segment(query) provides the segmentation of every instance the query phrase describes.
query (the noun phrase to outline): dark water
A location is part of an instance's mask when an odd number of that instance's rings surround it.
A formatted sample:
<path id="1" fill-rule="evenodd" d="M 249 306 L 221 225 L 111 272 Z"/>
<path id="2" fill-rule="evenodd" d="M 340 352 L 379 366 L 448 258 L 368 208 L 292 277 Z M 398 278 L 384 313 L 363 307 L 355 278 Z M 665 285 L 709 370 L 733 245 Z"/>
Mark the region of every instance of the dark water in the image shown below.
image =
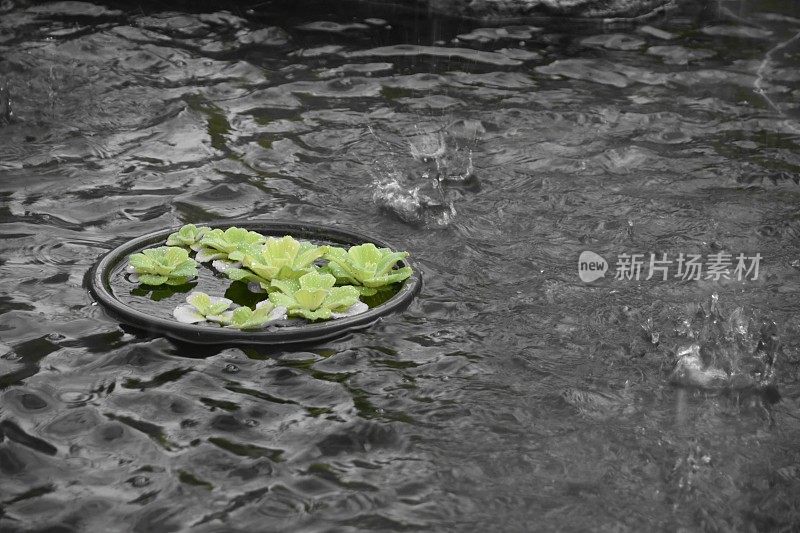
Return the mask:
<path id="1" fill-rule="evenodd" d="M 418 13 L 308 3 L 237 5 L 226 12 L 193 4 L 42 4 L 7 0 L 0 2 L 0 462 L 0 530 L 116 531 L 457 530 L 493 531 L 788 531 L 800 528 L 800 300 L 800 10 L 795 2 L 749 1 L 684 6 L 646 24 L 614 28 L 535 20 L 535 27 L 481 29 L 477 23 L 427 19 Z M 106 251 L 134 236 L 180 223 L 258 217 L 332 223 L 368 230 L 410 251 L 424 272 L 425 289 L 409 310 L 357 335 L 302 350 L 196 348 L 125 329 L 94 305 L 83 284 L 86 271 Z M 614 262 L 621 253 L 720 253 L 763 255 L 758 280 L 614 280 Z M 577 257 L 589 249 L 612 263 L 606 279 L 589 284 L 578 279 Z M 700 346 L 704 369 L 717 383 L 672 373 L 683 347 Z"/>

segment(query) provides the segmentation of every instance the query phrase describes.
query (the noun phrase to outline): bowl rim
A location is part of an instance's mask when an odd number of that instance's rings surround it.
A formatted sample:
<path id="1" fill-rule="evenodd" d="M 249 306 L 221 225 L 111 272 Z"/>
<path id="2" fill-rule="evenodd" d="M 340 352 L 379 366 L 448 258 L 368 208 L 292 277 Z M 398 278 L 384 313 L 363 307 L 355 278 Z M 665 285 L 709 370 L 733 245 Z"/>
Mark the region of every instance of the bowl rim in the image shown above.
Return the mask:
<path id="1" fill-rule="evenodd" d="M 159 334 L 178 340 L 196 344 L 236 344 L 279 345 L 317 342 L 369 327 L 391 313 L 402 311 L 408 306 L 421 289 L 422 279 L 419 269 L 407 258 L 400 262 L 412 268 L 412 275 L 404 281 L 400 290 L 385 302 L 358 315 L 298 326 L 283 326 L 261 331 L 244 331 L 227 328 L 215 328 L 194 324 L 187 324 L 147 314 L 128 305 L 115 296 L 109 278 L 120 263 L 126 260 L 129 255 L 154 245 L 163 245 L 168 235 L 180 229 L 182 225 L 148 233 L 132 239 L 108 252 L 97 261 L 90 271 L 88 288 L 93 297 L 108 313 L 122 322 L 153 334 Z M 379 247 L 394 248 L 383 240 L 351 229 L 337 226 L 300 222 L 289 222 L 267 219 L 230 220 L 195 223 L 196 226 L 224 229 L 234 226 L 262 233 L 266 236 L 277 236 L 290 235 L 298 239 L 327 241 L 349 246 L 370 242 Z"/>

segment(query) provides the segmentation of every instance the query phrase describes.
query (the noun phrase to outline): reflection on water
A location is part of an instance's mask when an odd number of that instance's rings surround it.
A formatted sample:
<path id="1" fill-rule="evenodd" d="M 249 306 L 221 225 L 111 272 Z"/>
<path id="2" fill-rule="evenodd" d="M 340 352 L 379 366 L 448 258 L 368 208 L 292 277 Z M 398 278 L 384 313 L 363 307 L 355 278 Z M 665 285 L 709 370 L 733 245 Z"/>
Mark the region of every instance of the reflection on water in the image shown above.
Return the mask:
<path id="1" fill-rule="evenodd" d="M 800 385 L 798 381 L 800 262 L 800 108 L 800 12 L 787 4 L 755 0 L 677 9 L 664 17 L 603 32 L 597 25 L 568 26 L 557 21 L 492 28 L 466 21 L 428 20 L 390 8 L 260 3 L 227 11 L 185 3 L 139 5 L 0 1 L 0 248 L 0 530 L 12 531 L 58 525 L 67 530 L 205 531 L 238 530 L 637 530 L 791 530 L 798 527 Z M 366 229 L 412 252 L 427 282 L 411 309 L 366 331 L 321 345 L 287 350 L 195 347 L 123 328 L 94 305 L 84 287 L 85 273 L 101 254 L 134 236 L 180 223 L 258 217 L 325 222 Z M 609 259 L 621 253 L 762 253 L 762 275 L 757 281 L 579 281 L 575 261 L 585 249 Z"/>

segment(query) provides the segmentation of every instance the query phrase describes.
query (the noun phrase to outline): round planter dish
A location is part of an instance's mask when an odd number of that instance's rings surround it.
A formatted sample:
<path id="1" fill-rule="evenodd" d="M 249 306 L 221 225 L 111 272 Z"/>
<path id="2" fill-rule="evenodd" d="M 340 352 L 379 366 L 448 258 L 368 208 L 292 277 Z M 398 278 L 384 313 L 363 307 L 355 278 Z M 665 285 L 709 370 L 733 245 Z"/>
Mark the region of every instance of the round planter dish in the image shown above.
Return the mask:
<path id="1" fill-rule="evenodd" d="M 398 292 L 382 303 L 361 314 L 349 317 L 297 325 L 271 326 L 264 329 L 247 331 L 199 324 L 185 324 L 169 318 L 154 316 L 136 308 L 119 296 L 122 292 L 131 287 L 115 287 L 111 280 L 117 278 L 127 265 L 128 256 L 148 248 L 164 245 L 167 236 L 180 228 L 176 227 L 146 234 L 133 239 L 109 252 L 98 261 L 89 274 L 89 291 L 110 315 L 124 323 L 152 334 L 159 334 L 181 341 L 198 344 L 236 344 L 277 345 L 311 343 L 325 340 L 369 327 L 387 315 L 404 310 L 420 290 L 422 281 L 419 271 L 407 258 L 400 263 L 412 267 L 413 275 L 404 281 Z M 350 230 L 314 224 L 251 220 L 215 222 L 197 225 L 223 229 L 234 226 L 276 237 L 290 235 L 297 239 L 348 247 L 370 242 L 379 247 L 393 248 L 380 239 Z"/>

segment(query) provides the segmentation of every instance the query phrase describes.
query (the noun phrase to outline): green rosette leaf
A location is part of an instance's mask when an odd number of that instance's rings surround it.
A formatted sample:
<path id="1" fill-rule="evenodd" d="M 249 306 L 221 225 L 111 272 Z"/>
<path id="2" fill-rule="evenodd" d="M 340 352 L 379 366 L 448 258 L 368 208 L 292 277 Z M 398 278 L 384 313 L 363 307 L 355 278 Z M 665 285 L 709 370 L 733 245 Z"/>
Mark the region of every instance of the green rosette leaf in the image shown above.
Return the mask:
<path id="1" fill-rule="evenodd" d="M 293 279 L 298 279 L 303 275 L 316 269 L 314 262 L 322 257 L 329 247 L 323 246 L 317 246 L 311 243 L 297 240 L 290 236 L 279 238 L 271 237 L 266 239 L 263 245 L 251 245 L 243 247 L 229 255 L 230 259 L 240 261 L 243 267 L 253 273 L 257 277 L 249 281 L 258 281 L 265 289 L 272 280 Z M 235 276 L 243 276 L 240 272 Z"/>
<path id="2" fill-rule="evenodd" d="M 129 268 L 137 275 L 141 283 L 157 286 L 163 284 L 174 285 L 182 285 L 198 275 L 197 268 L 197 262 L 190 258 L 185 248 L 164 246 L 145 250 L 140 253 L 132 254 L 129 258 Z"/>
<path id="3" fill-rule="evenodd" d="M 225 254 L 229 257 L 231 253 L 249 248 L 249 247 L 263 243 L 267 239 L 259 233 L 236 227 L 231 227 L 223 231 L 220 229 L 214 229 L 210 230 L 203 235 L 200 241 L 200 245 L 204 248 L 209 248 Z"/>
<path id="4" fill-rule="evenodd" d="M 353 285 L 359 288 L 362 295 L 369 296 L 375 294 L 380 289 L 407 279 L 413 272 L 409 266 L 395 268 L 397 263 L 408 256 L 408 252 L 394 252 L 387 248 L 379 248 L 370 242 L 347 249 L 330 247 L 324 258 L 330 262 L 323 268 L 328 272 L 334 275 L 340 285 Z"/>
<path id="5" fill-rule="evenodd" d="M 188 224 L 181 227 L 178 231 L 173 233 L 168 236 L 166 242 L 167 246 L 177 246 L 198 249 L 201 238 L 209 231 L 209 227 L 198 227 L 193 224 Z"/>
<path id="6" fill-rule="evenodd" d="M 269 295 L 269 299 L 274 305 L 285 307 L 289 316 L 299 316 L 313 321 L 332 318 L 332 313 L 346 310 L 358 302 L 360 292 L 353 286 L 335 287 L 336 279 L 332 274 L 313 271 L 305 274 L 296 280 L 273 280 L 271 284 L 272 291 Z"/>

